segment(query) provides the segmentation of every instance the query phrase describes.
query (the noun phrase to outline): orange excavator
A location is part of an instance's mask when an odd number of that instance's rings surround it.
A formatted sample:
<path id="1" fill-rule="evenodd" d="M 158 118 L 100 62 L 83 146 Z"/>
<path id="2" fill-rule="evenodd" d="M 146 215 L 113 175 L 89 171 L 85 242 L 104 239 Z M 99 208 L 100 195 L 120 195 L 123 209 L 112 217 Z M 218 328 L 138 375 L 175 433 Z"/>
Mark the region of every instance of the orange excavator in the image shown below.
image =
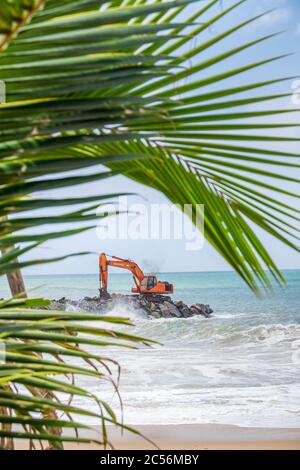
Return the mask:
<path id="1" fill-rule="evenodd" d="M 104 253 L 101 253 L 99 257 L 100 281 L 100 297 L 105 298 L 109 298 L 110 296 L 107 290 L 108 282 L 108 266 L 117 267 L 123 269 L 128 270 L 132 273 L 135 286 L 131 289 L 131 293 L 150 296 L 158 296 L 168 294 L 173 294 L 173 284 L 163 281 L 159 281 L 155 275 L 145 275 L 139 266 L 135 262 L 128 259 L 124 259 L 114 256 L 108 256 Z"/>

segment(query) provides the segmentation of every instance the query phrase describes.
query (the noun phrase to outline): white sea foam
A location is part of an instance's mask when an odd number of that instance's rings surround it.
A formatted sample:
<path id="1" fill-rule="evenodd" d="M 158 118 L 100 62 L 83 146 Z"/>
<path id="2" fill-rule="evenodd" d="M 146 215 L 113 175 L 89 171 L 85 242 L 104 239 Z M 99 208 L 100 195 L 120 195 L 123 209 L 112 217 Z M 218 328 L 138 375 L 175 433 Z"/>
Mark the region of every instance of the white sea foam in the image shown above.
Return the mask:
<path id="1" fill-rule="evenodd" d="M 165 275 L 176 287 L 176 298 L 190 304 L 198 302 L 209 303 L 215 311 L 214 316 L 208 320 L 202 318 L 147 320 L 138 312 L 123 305 L 115 305 L 111 313 L 117 316 L 129 317 L 135 324 L 127 332 L 159 341 L 161 345 L 136 351 L 129 351 L 117 348 L 105 350 L 105 355 L 118 360 L 122 367 L 120 390 L 125 407 L 125 423 L 143 424 L 219 423 L 252 426 L 300 427 L 300 389 L 299 352 L 300 327 L 299 323 L 300 303 L 300 271 L 287 273 L 289 288 L 261 301 L 256 301 L 247 288 L 231 273 L 192 273 Z M 69 298 L 79 298 L 85 295 L 97 295 L 97 276 L 68 276 L 53 278 L 54 287 L 47 296 L 58 298 L 63 295 Z M 79 378 L 80 383 L 118 409 L 118 401 L 108 383 L 95 383 L 93 379 Z M 127 293 L 132 279 L 125 275 L 111 275 L 111 291 Z M 88 408 L 94 406 L 84 397 L 75 399 Z M 41 284 L 41 279 L 37 278 L 33 285 Z"/>
<path id="2" fill-rule="evenodd" d="M 121 300 L 116 300 L 118 301 L 114 302 L 112 307 L 108 312 L 110 316 L 114 316 L 124 318 L 128 318 L 136 323 L 142 320 L 147 321 L 147 318 L 145 312 L 144 312 L 140 309 L 135 308 L 131 305 Z"/>
<path id="3" fill-rule="evenodd" d="M 160 341 L 163 345 L 137 351 L 110 351 L 122 365 L 123 370 L 120 389 L 125 407 L 125 419 L 128 424 L 160 424 L 217 423 L 267 427 L 299 427 L 300 379 L 299 369 L 293 363 L 293 346 L 300 336 L 300 325 L 264 324 L 253 326 L 233 322 L 229 324 L 221 320 L 212 321 L 201 318 L 183 319 L 162 319 L 154 322 L 138 316 L 135 320 L 136 326 L 130 332 Z M 118 409 L 118 403 L 111 390 L 102 386 L 91 390 L 107 401 Z M 113 313 L 120 315 L 119 305 Z M 131 317 L 137 313 L 126 311 Z"/>

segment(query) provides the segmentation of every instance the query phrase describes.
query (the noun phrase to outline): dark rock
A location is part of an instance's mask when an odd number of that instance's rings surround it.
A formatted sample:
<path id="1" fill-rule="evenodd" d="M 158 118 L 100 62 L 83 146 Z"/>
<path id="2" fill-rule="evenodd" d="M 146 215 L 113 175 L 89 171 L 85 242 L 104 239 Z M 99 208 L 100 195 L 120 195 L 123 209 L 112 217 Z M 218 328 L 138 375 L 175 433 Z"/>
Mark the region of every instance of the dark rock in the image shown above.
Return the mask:
<path id="1" fill-rule="evenodd" d="M 180 309 L 180 310 L 182 314 L 182 315 L 184 318 L 188 318 L 192 316 L 192 313 L 190 308 L 186 306 L 185 306 Z"/>
<path id="2" fill-rule="evenodd" d="M 179 318 L 182 317 L 182 313 L 181 313 L 180 309 L 178 309 L 176 305 L 172 303 L 168 303 L 168 307 L 170 312 L 172 316 Z"/>
<path id="3" fill-rule="evenodd" d="M 200 315 L 200 312 L 195 306 L 191 306 L 190 309 L 190 316 L 195 316 Z"/>
<path id="4" fill-rule="evenodd" d="M 170 312 L 169 307 L 167 304 L 167 302 L 163 302 L 162 304 L 159 304 L 159 310 L 161 314 L 161 317 L 166 318 L 171 318 L 172 316 Z"/>
<path id="5" fill-rule="evenodd" d="M 159 311 L 155 310 L 156 311 L 151 311 L 151 317 L 156 318 L 154 319 L 158 319 L 162 318 L 162 317 Z"/>
<path id="6" fill-rule="evenodd" d="M 64 297 L 58 300 L 53 300 L 50 306 L 46 307 L 47 309 L 66 310 L 69 306 L 80 310 L 102 314 L 109 313 L 118 302 L 124 303 L 137 310 L 143 311 L 149 319 L 166 318 L 188 318 L 201 315 L 207 318 L 214 312 L 209 305 L 196 303 L 190 307 L 183 302 L 178 300 L 173 302 L 169 297 L 158 296 L 154 297 L 122 295 L 114 293 L 105 298 L 87 296 L 77 301 L 71 300 Z"/>
<path id="7" fill-rule="evenodd" d="M 199 304 L 195 304 L 191 306 L 191 310 L 193 311 L 195 315 L 201 315 L 206 317 L 207 319 L 213 312 L 209 305 Z"/>
<path id="8" fill-rule="evenodd" d="M 181 316 L 185 318 L 188 318 L 192 316 L 193 314 L 191 310 L 184 302 L 180 301 L 175 301 L 174 303 L 181 313 Z"/>
<path id="9" fill-rule="evenodd" d="M 43 309 L 49 310 L 53 310 L 64 311 L 65 309 L 65 303 L 64 303 L 59 300 L 57 301 L 52 301 L 50 305 L 43 307 Z"/>
<path id="10" fill-rule="evenodd" d="M 180 310 L 186 306 L 182 301 L 175 301 L 173 302 L 176 307 Z"/>

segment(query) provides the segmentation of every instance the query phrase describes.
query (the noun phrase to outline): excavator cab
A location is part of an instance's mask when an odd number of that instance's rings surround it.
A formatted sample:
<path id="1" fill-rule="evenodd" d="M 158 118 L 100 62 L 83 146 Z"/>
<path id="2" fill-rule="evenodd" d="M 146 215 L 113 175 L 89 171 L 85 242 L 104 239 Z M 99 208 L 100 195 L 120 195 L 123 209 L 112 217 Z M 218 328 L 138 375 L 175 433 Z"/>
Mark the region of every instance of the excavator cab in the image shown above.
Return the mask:
<path id="1" fill-rule="evenodd" d="M 157 284 L 157 277 L 152 275 L 148 275 L 150 276 L 146 276 L 147 282 L 147 290 L 151 290 L 151 289 L 155 288 L 155 287 Z"/>
<path id="2" fill-rule="evenodd" d="M 142 280 L 139 288 L 138 286 L 132 288 L 131 291 L 134 293 L 140 292 L 143 293 L 151 293 L 151 290 L 153 293 L 153 288 L 154 290 L 157 285 L 157 277 L 153 275 L 146 275 Z"/>
<path id="3" fill-rule="evenodd" d="M 158 281 L 157 276 L 153 275 L 145 275 L 141 282 L 140 286 L 133 287 L 131 291 L 133 292 L 131 293 L 153 294 L 173 294 L 173 285 L 167 282 L 162 281 Z"/>

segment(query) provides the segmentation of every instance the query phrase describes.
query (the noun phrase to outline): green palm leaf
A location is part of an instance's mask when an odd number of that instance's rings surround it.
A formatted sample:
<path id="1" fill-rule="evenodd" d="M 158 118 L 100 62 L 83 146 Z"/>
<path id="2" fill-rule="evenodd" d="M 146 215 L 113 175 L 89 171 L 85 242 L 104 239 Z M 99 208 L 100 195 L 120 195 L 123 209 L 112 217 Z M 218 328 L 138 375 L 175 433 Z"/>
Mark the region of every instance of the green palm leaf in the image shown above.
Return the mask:
<path id="1" fill-rule="evenodd" d="M 257 21 L 261 15 L 240 21 L 238 14 L 245 2 L 226 3 L 221 10 L 218 0 L 194 0 L 192 13 L 187 0 L 154 1 L 36 0 L 0 0 L 0 79 L 6 83 L 7 103 L 0 105 L 0 218 L 1 248 L 21 243 L 26 245 L 2 256 L 0 268 L 2 274 L 46 260 L 15 261 L 17 257 L 47 239 L 78 234 L 81 229 L 34 233 L 31 229 L 45 224 L 92 221 L 95 217 L 91 204 L 102 203 L 119 195 L 118 189 L 110 195 L 68 197 L 63 201 L 40 197 L 41 191 L 75 186 L 85 182 L 102 180 L 120 174 L 161 191 L 175 204 L 205 204 L 205 237 L 255 293 L 271 290 L 271 281 L 265 267 L 281 286 L 284 282 L 282 275 L 252 228 L 254 224 L 299 252 L 299 231 L 294 223 L 299 221 L 298 193 L 280 183 L 298 183 L 299 154 L 292 147 L 300 141 L 286 131 L 300 125 L 296 109 L 282 104 L 290 95 L 276 89 L 294 78 L 286 75 L 274 76 L 269 65 L 289 60 L 289 54 L 264 55 L 260 47 L 274 40 L 279 31 L 227 47 L 225 41 Z M 0 330 L 8 352 L 8 361 L 0 376 L 0 409 L 14 411 L 0 414 L 0 447 L 10 447 L 14 437 L 28 439 L 33 434 L 61 449 L 62 442 L 73 438 L 57 433 L 57 429 L 70 428 L 70 413 L 88 415 L 88 411 L 54 400 L 54 392 L 64 390 L 67 395 L 88 395 L 87 391 L 63 381 L 68 357 L 81 358 L 94 372 L 99 367 L 92 361 L 103 361 L 85 349 L 85 345 L 128 344 L 145 341 L 105 330 L 84 328 L 82 315 L 32 310 L 26 300 L 16 299 L 9 308 L 5 303 L 0 311 Z M 20 214 L 38 208 L 53 208 L 74 205 L 82 207 L 71 213 L 39 217 Z M 107 443 L 105 424 L 116 420 L 109 407 L 93 396 L 102 411 L 97 416 L 103 424 L 101 442 Z M 213 33 L 210 28 L 217 25 L 234 14 L 235 26 Z M 105 164 L 107 170 L 96 168 L 92 174 L 74 176 L 67 173 Z M 14 385 L 20 390 L 37 390 L 37 395 L 15 394 Z M 250 74 L 257 71 L 265 74 L 263 79 L 254 82 Z M 86 371 L 82 366 L 68 370 L 75 376 Z M 55 408 L 65 413 L 65 418 L 59 421 L 53 412 Z M 256 51 L 256 60 L 248 59 L 248 52 Z M 51 354 L 48 363 L 39 357 L 44 354 Z M 14 425 L 22 426 L 23 431 L 15 430 Z M 35 412 L 42 417 L 36 421 Z"/>
<path id="2" fill-rule="evenodd" d="M 19 195 L 36 192 L 39 187 L 47 188 L 47 181 L 37 183 L 29 179 L 47 172 L 68 171 L 102 163 L 130 177 L 160 189 L 173 201 L 179 202 L 175 187 L 179 172 L 188 185 L 181 192 L 181 202 L 204 203 L 212 218 L 211 223 L 220 229 L 219 239 L 227 240 L 233 227 L 222 228 L 209 204 L 214 201 L 222 211 L 236 211 L 235 223 L 242 216 L 244 229 L 248 217 L 273 235 L 297 249 L 284 228 L 285 220 L 280 219 L 285 205 L 270 203 L 273 211 L 268 218 L 248 204 L 253 185 L 257 187 L 258 199 L 273 198 L 265 192 L 271 190 L 294 197 L 293 192 L 277 188 L 268 180 L 273 178 L 297 182 L 299 178 L 283 176 L 281 172 L 269 171 L 258 164 L 273 165 L 272 147 L 267 148 L 265 143 L 298 141 L 283 134 L 279 135 L 273 131 L 299 125 L 291 120 L 280 121 L 280 117 L 298 110 L 273 106 L 260 111 L 259 104 L 285 99 L 289 94 L 272 92 L 272 86 L 290 79 L 290 77 L 268 78 L 260 82 L 220 89 L 224 80 L 245 75 L 250 71 L 287 57 L 282 55 L 261 59 L 237 68 L 228 68 L 223 72 L 212 72 L 215 67 L 275 37 L 277 33 L 257 38 L 221 53 L 213 53 L 220 43 L 259 19 L 256 15 L 201 42 L 201 36 L 214 24 L 244 7 L 242 0 L 216 12 L 217 1 L 195 2 L 197 7 L 191 15 L 184 14 L 186 1 L 147 3 L 108 2 L 100 12 L 95 7 L 95 2 L 70 2 L 64 6 L 50 1 L 20 32 L 0 58 L 2 65 L 2 77 L 6 80 L 8 102 L 0 108 L 0 154 L 7 176 L 26 166 L 19 182 L 1 190 L 4 199 L 19 186 Z M 268 256 L 254 255 L 257 245 L 250 259 L 247 237 L 239 237 L 241 256 L 228 256 L 223 243 L 217 242 L 207 224 L 206 237 L 256 292 L 260 285 L 270 288 L 267 276 L 256 275 L 265 267 L 279 276 Z M 172 190 L 161 181 L 154 181 L 150 176 L 153 157 L 166 161 L 173 159 L 174 170 L 169 174 L 169 163 L 160 164 L 160 179 L 168 179 L 173 186 Z M 299 168 L 297 163 L 286 161 L 287 152 L 276 159 L 276 166 Z M 264 94 L 233 99 L 239 94 L 264 89 Z M 277 122 L 261 123 L 258 118 L 277 116 Z M 191 178 L 200 188 L 196 196 L 190 186 Z M 120 52 L 120 38 L 127 38 L 124 47 Z M 67 186 L 73 182 L 66 178 L 61 184 Z M 211 58 L 201 59 L 203 52 L 209 53 Z M 212 11 L 209 21 L 201 19 Z M 208 76 L 199 78 L 199 74 L 208 71 Z M 249 113 L 248 105 L 258 107 Z M 121 163 L 130 159 L 130 165 Z M 36 89 L 35 99 L 30 98 Z M 19 71 L 26 71 L 20 78 Z M 192 43 L 197 36 L 197 44 Z"/>
<path id="3" fill-rule="evenodd" d="M 84 415 L 98 420 L 104 430 L 94 442 L 106 446 L 111 446 L 106 436 L 105 427 L 107 423 L 123 427 L 108 404 L 84 389 L 72 383 L 71 376 L 88 376 L 99 382 L 110 380 L 114 390 L 118 385 L 114 383 L 110 365 L 118 368 L 118 364 L 105 357 L 88 350 L 86 346 L 91 345 L 103 348 L 112 345 L 120 347 L 134 348 L 136 344 L 151 344 L 147 339 L 136 337 L 118 330 L 90 326 L 90 321 L 101 323 L 98 315 L 38 310 L 31 310 L 32 306 L 44 306 L 44 300 L 22 299 L 19 303 L 15 301 L 0 305 L 0 339 L 2 348 L 5 352 L 5 363 L 0 366 L 0 405 L 2 412 L 0 419 L 1 426 L 0 435 L 2 446 L 11 439 L 35 439 L 41 442 L 45 441 L 60 449 L 65 442 L 89 443 L 94 441 L 90 438 L 82 438 L 73 433 L 69 434 L 68 430 L 90 429 L 87 425 L 74 421 L 73 416 Z M 96 404 L 100 412 L 89 412 L 72 404 L 72 400 L 77 396 L 85 396 Z M 127 319 L 103 317 L 104 324 L 127 325 Z M 14 410 L 14 415 L 3 413 L 6 409 Z M 61 416 L 57 417 L 52 410 L 61 410 Z M 64 398 L 57 400 L 56 393 L 62 393 Z M 76 358 L 76 363 L 69 362 L 71 357 Z M 22 395 L 22 390 L 26 390 L 30 394 Z M 47 354 L 47 359 L 40 355 Z M 58 434 L 53 429 L 61 430 Z"/>

